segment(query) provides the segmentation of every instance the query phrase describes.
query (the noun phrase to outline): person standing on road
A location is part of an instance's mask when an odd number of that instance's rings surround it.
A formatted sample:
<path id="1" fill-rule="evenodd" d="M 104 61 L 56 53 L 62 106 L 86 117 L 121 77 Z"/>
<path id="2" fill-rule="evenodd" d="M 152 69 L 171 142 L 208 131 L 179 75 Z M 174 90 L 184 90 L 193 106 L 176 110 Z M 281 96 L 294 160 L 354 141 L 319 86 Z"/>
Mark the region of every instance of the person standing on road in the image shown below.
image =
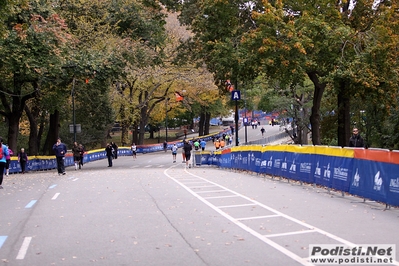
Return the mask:
<path id="1" fill-rule="evenodd" d="M 112 144 L 110 143 L 108 143 L 105 149 L 107 158 L 108 158 L 108 167 L 112 167 L 113 166 L 112 161 L 114 155 L 113 150 Z"/>
<path id="2" fill-rule="evenodd" d="M 5 167 L 6 171 L 6 176 L 10 175 L 9 174 L 9 169 L 11 158 L 12 154 L 13 156 L 13 151 L 6 145 L 8 149 L 9 155 L 6 156 L 6 163 Z"/>
<path id="3" fill-rule="evenodd" d="M 113 158 L 116 159 L 118 158 L 118 147 L 116 143 L 115 142 L 111 142 L 111 144 L 113 151 Z"/>
<path id="4" fill-rule="evenodd" d="M 26 165 L 28 161 L 28 157 L 24 149 L 25 148 L 21 148 L 19 153 L 18 154 L 18 161 L 20 164 L 22 174 L 24 174 L 25 173 Z"/>
<path id="5" fill-rule="evenodd" d="M 55 154 L 56 157 L 58 174 L 61 175 L 61 174 L 64 175 L 66 174 L 65 169 L 64 161 L 65 157 L 65 155 L 67 152 L 67 148 L 65 144 L 61 142 L 61 140 L 62 139 L 58 138 L 56 143 L 53 146 L 53 150 Z"/>
<path id="6" fill-rule="evenodd" d="M 81 151 L 81 150 L 77 142 L 74 142 L 74 146 L 72 147 L 73 159 L 74 157 L 75 172 L 78 168 L 78 165 L 80 169 L 80 165 Z"/>
<path id="7" fill-rule="evenodd" d="M 3 144 L 3 140 L 1 136 L 0 138 L 0 144 L 1 148 L 0 155 L 0 189 L 3 189 L 2 185 L 4 173 L 4 169 L 6 164 L 6 156 L 8 156 L 9 155 L 8 148 L 7 146 Z"/>
<path id="8" fill-rule="evenodd" d="M 80 170 L 83 165 L 84 154 L 85 150 L 83 145 L 81 144 L 79 144 L 80 154 L 79 164 L 79 168 Z"/>
<path id="9" fill-rule="evenodd" d="M 172 151 L 173 163 L 176 163 L 176 159 L 178 147 L 177 147 L 176 143 L 174 143 L 171 149 Z"/>
<path id="10" fill-rule="evenodd" d="M 185 157 L 186 167 L 191 168 L 190 162 L 191 156 L 192 145 L 187 141 L 185 141 L 184 144 L 183 149 Z"/>
<path id="11" fill-rule="evenodd" d="M 167 141 L 164 141 L 163 146 L 164 151 L 166 152 L 167 151 L 167 147 L 168 145 Z"/>
<path id="12" fill-rule="evenodd" d="M 134 159 L 138 158 L 136 157 L 137 149 L 137 145 L 136 147 L 135 143 L 132 143 L 131 149 L 132 151 L 132 155 Z"/>
<path id="13" fill-rule="evenodd" d="M 359 131 L 357 128 L 353 128 L 353 134 L 349 140 L 349 147 L 364 147 L 364 141 L 362 137 L 360 136 Z"/>

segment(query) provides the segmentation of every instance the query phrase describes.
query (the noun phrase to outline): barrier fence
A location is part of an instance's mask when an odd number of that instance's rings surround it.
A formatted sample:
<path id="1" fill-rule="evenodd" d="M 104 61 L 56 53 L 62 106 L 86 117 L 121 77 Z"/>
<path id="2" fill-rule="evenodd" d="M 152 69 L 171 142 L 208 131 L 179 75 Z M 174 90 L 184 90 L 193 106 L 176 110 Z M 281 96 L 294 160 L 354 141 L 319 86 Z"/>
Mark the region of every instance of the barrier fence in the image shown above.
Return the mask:
<path id="1" fill-rule="evenodd" d="M 317 146 L 283 145 L 273 145 L 267 146 L 252 145 L 234 147 L 215 152 L 205 151 L 193 151 L 194 166 L 206 165 L 224 168 L 244 170 L 264 174 L 283 177 L 289 179 L 322 186 L 339 191 L 346 192 L 363 198 L 385 203 L 392 206 L 399 206 L 399 152 L 379 149 L 348 148 Z M 28 171 L 42 171 L 56 168 L 56 161 L 54 156 L 40 156 L 30 157 L 26 167 Z M 102 149 L 87 152 L 84 157 L 84 163 L 106 158 L 106 152 Z M 163 150 L 163 144 L 149 146 L 138 146 L 138 152 L 143 153 Z M 15 156 L 11 158 L 10 173 L 20 172 L 20 165 Z M 117 156 L 132 156 L 130 147 L 119 147 Z M 74 165 L 73 156 L 68 154 L 65 158 L 65 166 Z M 182 141 L 176 142 L 177 146 L 182 148 Z M 173 143 L 168 143 L 169 151 Z"/>

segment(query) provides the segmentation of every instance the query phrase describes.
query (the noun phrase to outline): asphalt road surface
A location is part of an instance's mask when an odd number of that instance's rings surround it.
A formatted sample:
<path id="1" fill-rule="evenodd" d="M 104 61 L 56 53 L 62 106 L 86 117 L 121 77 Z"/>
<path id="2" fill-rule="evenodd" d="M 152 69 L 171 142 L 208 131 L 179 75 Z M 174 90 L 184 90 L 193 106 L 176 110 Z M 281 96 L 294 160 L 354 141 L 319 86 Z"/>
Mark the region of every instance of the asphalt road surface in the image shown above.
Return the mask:
<path id="1" fill-rule="evenodd" d="M 399 212 L 397 208 L 385 209 L 385 205 L 338 193 L 330 192 L 321 188 L 244 172 L 236 172 L 203 165 L 185 170 L 179 151 L 177 163 L 173 163 L 171 151 L 148 154 L 138 154 L 136 159 L 129 157 L 118 157 L 113 167 L 107 167 L 106 160 L 92 162 L 84 165 L 83 169 L 76 171 L 68 167 L 66 176 L 58 176 L 55 170 L 7 176 L 3 182 L 4 189 L 0 191 L 0 258 L 2 265 L 84 265 L 176 265 L 180 266 L 227 265 L 313 265 L 308 261 L 310 244 L 394 244 L 399 248 Z M 396 249 L 396 259 L 399 254 Z"/>

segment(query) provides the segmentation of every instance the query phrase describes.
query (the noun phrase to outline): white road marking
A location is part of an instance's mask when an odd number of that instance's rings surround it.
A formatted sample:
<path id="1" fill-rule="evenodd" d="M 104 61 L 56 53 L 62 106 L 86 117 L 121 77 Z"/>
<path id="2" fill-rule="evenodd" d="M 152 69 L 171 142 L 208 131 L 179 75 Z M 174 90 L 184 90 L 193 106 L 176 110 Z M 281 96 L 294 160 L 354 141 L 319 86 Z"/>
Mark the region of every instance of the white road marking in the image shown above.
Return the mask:
<path id="1" fill-rule="evenodd" d="M 57 198 L 60 194 L 61 193 L 57 193 L 52 197 L 52 200 L 58 199 Z"/>
<path id="2" fill-rule="evenodd" d="M 253 206 L 258 204 L 254 203 L 249 203 L 251 204 L 247 204 L 233 205 L 217 206 L 215 207 L 220 208 L 234 208 L 238 207 Z"/>
<path id="3" fill-rule="evenodd" d="M 284 236 L 300 234 L 307 233 L 314 233 L 317 231 L 311 230 L 303 230 L 301 231 L 296 231 L 284 233 L 276 234 L 264 235 L 264 236 L 269 238 L 273 237 L 277 237 Z"/>
<path id="4" fill-rule="evenodd" d="M 29 247 L 30 243 L 32 239 L 32 237 L 25 237 L 20 249 L 18 253 L 16 258 L 17 260 L 21 260 L 25 258 L 26 253 Z"/>
<path id="5" fill-rule="evenodd" d="M 235 220 L 241 221 L 246 220 L 250 220 L 259 219 L 266 218 L 281 217 L 280 215 L 275 214 L 273 215 L 257 216 L 252 217 L 238 218 Z"/>
<path id="6" fill-rule="evenodd" d="M 214 199 L 225 198 L 236 197 L 240 197 L 237 195 L 228 195 L 224 196 L 218 196 L 208 197 L 204 197 L 204 199 Z"/>

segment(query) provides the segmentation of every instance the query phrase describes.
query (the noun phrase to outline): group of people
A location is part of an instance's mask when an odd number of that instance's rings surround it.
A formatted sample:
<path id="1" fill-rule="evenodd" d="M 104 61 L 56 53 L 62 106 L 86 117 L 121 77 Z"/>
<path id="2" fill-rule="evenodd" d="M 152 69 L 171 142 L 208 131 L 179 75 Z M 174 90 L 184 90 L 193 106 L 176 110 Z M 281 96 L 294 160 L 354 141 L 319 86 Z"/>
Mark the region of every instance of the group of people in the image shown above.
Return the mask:
<path id="1" fill-rule="evenodd" d="M 7 176 L 9 175 L 9 169 L 11 160 L 11 156 L 15 154 L 13 152 L 5 143 L 4 145 L 3 140 L 1 136 L 0 139 L 0 189 L 3 189 L 2 182 L 3 182 L 4 174 Z M 28 161 L 28 157 L 26 153 L 25 152 L 24 148 L 21 148 L 20 152 L 18 154 L 18 162 L 20 163 L 21 167 L 21 171 L 24 175 L 27 161 Z"/>
<path id="2" fill-rule="evenodd" d="M 65 163 L 64 165 L 65 156 L 67 152 L 67 147 L 61 140 L 61 138 L 57 138 L 57 142 L 53 145 L 53 151 L 56 157 L 57 167 L 57 171 L 59 175 L 64 175 L 66 174 L 65 169 Z M 83 165 L 84 154 L 85 150 L 83 145 L 76 142 L 74 142 L 74 145 L 72 149 L 73 157 L 74 158 L 75 170 L 80 169 Z"/>

